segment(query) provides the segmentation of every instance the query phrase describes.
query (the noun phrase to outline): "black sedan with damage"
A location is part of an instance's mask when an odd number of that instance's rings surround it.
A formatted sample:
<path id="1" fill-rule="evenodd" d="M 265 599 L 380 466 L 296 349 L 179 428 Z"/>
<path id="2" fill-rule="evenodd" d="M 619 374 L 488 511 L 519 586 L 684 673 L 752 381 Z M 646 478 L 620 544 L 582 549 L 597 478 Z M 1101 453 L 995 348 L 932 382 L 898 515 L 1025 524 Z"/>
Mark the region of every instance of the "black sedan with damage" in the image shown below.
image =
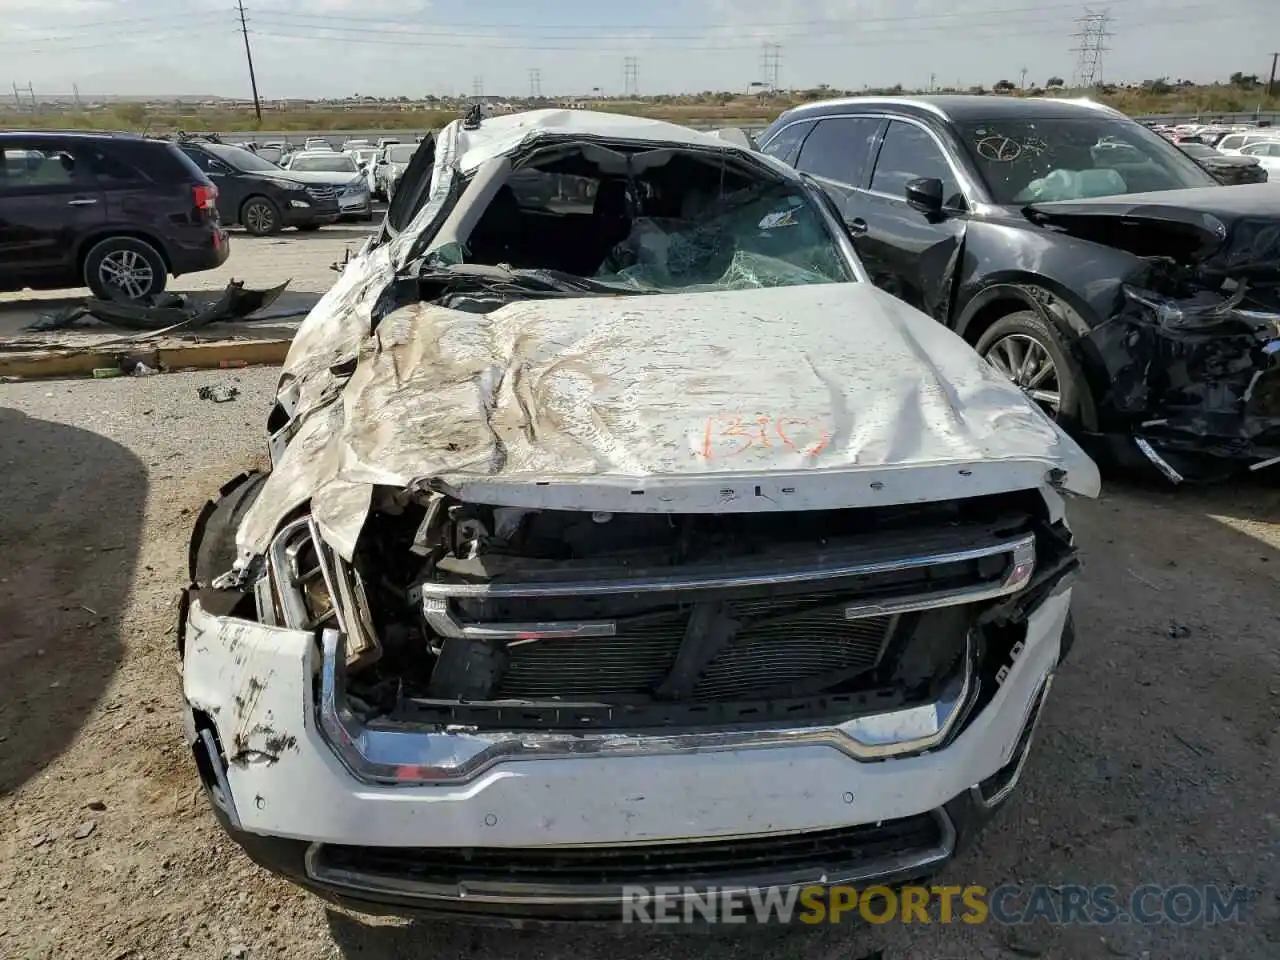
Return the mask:
<path id="1" fill-rule="evenodd" d="M 1272 183 L 1224 187 L 1178 148 L 1117 111 L 1085 101 L 991 97 L 942 96 L 898 98 L 854 98 L 804 105 L 782 115 L 758 140 L 763 151 L 814 177 L 828 193 L 875 282 L 956 330 L 1075 434 L 1122 458 L 1149 462 L 1175 482 L 1280 464 L 1280 191 Z"/>

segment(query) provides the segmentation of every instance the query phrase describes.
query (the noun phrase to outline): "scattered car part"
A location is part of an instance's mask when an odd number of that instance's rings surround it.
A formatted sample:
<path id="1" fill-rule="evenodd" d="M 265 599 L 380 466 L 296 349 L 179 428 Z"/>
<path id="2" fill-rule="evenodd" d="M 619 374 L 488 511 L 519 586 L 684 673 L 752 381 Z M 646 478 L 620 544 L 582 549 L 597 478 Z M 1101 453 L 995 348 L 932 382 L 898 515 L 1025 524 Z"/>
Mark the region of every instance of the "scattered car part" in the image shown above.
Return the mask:
<path id="1" fill-rule="evenodd" d="M 199 399 L 220 403 L 235 401 L 239 395 L 239 387 L 232 385 L 219 385 L 206 385 L 199 388 L 197 392 Z"/>
<path id="2" fill-rule="evenodd" d="M 245 290 L 243 281 L 232 279 L 217 299 L 198 305 L 190 305 L 186 296 L 173 296 L 153 304 L 124 304 L 93 299 L 86 302 L 86 313 L 112 325 L 138 330 L 145 330 L 149 336 L 199 329 L 214 323 L 244 320 L 274 303 L 289 285 L 290 279 L 269 290 Z"/>

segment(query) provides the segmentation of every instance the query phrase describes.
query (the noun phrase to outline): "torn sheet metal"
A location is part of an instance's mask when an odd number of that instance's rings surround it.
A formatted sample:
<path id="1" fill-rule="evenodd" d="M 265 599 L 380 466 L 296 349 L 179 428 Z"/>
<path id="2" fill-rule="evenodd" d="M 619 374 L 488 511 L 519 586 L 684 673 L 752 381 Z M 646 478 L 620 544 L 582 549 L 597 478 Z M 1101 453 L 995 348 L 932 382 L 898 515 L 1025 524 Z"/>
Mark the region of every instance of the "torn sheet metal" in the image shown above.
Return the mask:
<path id="1" fill-rule="evenodd" d="M 1181 482 L 1183 471 L 1169 463 L 1178 454 L 1252 461 L 1269 460 L 1280 454 L 1280 312 L 1248 308 L 1252 295 L 1243 283 L 1230 293 L 1203 290 L 1179 298 L 1127 285 L 1124 306 L 1111 320 L 1095 329 L 1089 338 L 1107 365 L 1111 387 L 1103 402 L 1140 428 L 1138 447 L 1172 481 L 1171 470 Z"/>
<path id="2" fill-rule="evenodd" d="M 366 341 L 340 397 L 311 413 L 286 451 L 238 532 L 242 558 L 263 552 L 283 516 L 310 498 L 325 537 L 349 557 L 374 485 L 405 487 L 439 485 L 487 503 L 584 509 L 713 512 L 832 508 L 947 498 L 1039 486 L 1052 469 L 1065 472 L 1064 488 L 1091 497 L 1099 489 L 1096 468 L 1072 440 L 954 334 L 870 284 L 828 284 L 776 289 L 512 303 L 484 316 L 419 303 L 390 313 Z"/>
<path id="3" fill-rule="evenodd" d="M 652 146 L 659 143 L 715 149 L 738 148 L 728 140 L 664 121 L 614 114 L 558 109 L 545 109 L 487 118 L 476 129 L 467 129 L 459 122 L 449 125 L 458 138 L 458 169 L 464 174 L 471 173 L 488 161 L 513 153 L 537 138 L 566 137 L 642 143 Z"/>
<path id="4" fill-rule="evenodd" d="M 1280 271 L 1280 224 L 1275 215 L 1277 192 L 1275 183 L 1237 185 L 1228 190 L 1212 187 L 1031 204 L 1026 212 L 1033 221 L 1062 229 L 1074 235 L 1147 256 L 1165 256 L 1182 263 L 1194 264 L 1203 278 L 1243 277 L 1274 281 Z"/>

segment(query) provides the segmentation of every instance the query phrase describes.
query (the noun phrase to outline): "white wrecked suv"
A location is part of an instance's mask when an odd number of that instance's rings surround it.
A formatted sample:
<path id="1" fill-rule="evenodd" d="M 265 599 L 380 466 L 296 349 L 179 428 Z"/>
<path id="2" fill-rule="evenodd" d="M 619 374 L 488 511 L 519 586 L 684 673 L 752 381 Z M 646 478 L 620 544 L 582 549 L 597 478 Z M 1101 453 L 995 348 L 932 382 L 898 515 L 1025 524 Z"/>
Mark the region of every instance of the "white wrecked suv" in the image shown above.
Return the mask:
<path id="1" fill-rule="evenodd" d="M 1064 516 L 1064 494 L 1096 495 L 1096 467 L 1025 395 L 949 330 L 870 284 L 824 194 L 792 169 L 728 141 L 665 123 L 578 111 L 545 111 L 453 123 L 418 150 L 383 227 L 304 322 L 286 360 L 269 426 L 272 470 L 232 481 L 199 517 L 180 629 L 187 733 L 217 818 L 254 860 L 327 898 L 367 912 L 442 912 L 508 920 L 619 919 L 630 890 L 657 885 L 688 891 L 917 880 L 935 873 L 962 847 L 1014 788 L 1051 680 L 1071 641 L 1071 584 L 1079 562 Z"/>

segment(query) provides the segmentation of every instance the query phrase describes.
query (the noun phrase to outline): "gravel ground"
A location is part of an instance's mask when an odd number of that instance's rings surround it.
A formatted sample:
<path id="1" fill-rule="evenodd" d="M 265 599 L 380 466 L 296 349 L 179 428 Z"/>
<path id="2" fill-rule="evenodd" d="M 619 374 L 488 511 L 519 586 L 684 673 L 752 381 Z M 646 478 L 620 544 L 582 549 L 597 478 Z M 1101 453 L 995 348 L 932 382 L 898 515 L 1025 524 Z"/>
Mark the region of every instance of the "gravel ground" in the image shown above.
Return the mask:
<path id="1" fill-rule="evenodd" d="M 205 498 L 232 474 L 263 460 L 262 425 L 276 371 L 255 369 L 134 379 L 0 384 L 0 458 L 7 480 L 0 512 L 0 670 L 6 678 L 0 698 L 0 956 L 8 958 L 450 958 L 773 958 L 824 960 L 1040 957 L 1257 958 L 1280 956 L 1280 906 L 1277 902 L 1280 664 L 1280 491 L 1265 485 L 1182 491 L 1111 485 L 1100 502 L 1075 504 L 1074 521 L 1088 567 L 1076 594 L 1079 643 L 1055 686 L 1019 795 L 974 849 L 949 867 L 943 880 L 956 884 L 1113 884 L 1125 892 L 1142 883 L 1243 885 L 1252 891 L 1243 923 L 1218 926 L 1031 927 L 886 925 L 726 936 L 616 934 L 596 930 L 513 932 L 456 925 L 374 922 L 332 910 L 252 866 L 215 827 L 181 738 L 172 630 L 190 523 Z M 196 399 L 205 384 L 234 384 L 241 396 L 222 405 Z"/>

